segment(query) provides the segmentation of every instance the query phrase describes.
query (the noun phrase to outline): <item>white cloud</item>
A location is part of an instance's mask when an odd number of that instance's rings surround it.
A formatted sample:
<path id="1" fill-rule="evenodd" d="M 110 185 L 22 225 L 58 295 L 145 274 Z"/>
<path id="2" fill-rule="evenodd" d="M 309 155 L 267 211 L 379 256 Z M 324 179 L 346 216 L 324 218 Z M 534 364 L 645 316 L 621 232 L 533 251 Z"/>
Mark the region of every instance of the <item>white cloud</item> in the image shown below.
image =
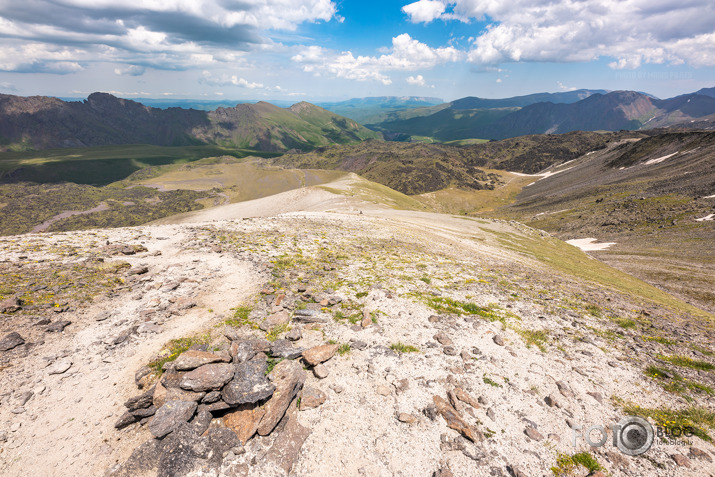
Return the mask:
<path id="1" fill-rule="evenodd" d="M 200 82 L 213 86 L 234 86 L 247 89 L 282 92 L 284 90 L 279 86 L 267 86 L 262 83 L 250 81 L 242 77 L 235 75 L 231 75 L 224 73 L 217 75 L 211 73 L 211 72 L 204 69 Z"/>
<path id="2" fill-rule="evenodd" d="M 0 68 L 6 71 L 29 72 L 39 71 L 64 73 L 81 70 L 90 62 L 116 63 L 117 74 L 135 74 L 122 65 L 130 64 L 169 70 L 197 69 L 215 63 L 231 63 L 240 53 L 272 43 L 269 37 L 277 31 L 293 31 L 304 22 L 339 20 L 335 2 L 331 0 L 127 0 L 118 3 L 114 0 L 34 0 L 27 2 L 0 1 Z M 69 57 L 40 59 L 20 54 L 25 45 L 35 45 L 41 49 L 73 53 Z"/>
<path id="3" fill-rule="evenodd" d="M 574 87 L 566 86 L 565 84 L 560 81 L 557 81 L 557 84 L 559 88 L 559 90 L 564 91 L 574 91 L 578 88 Z"/>
<path id="4" fill-rule="evenodd" d="M 482 64 L 495 64 L 520 61 L 569 62 L 591 61 L 601 57 L 610 57 L 616 59 L 609 65 L 615 69 L 636 68 L 645 63 L 687 63 L 693 66 L 715 66 L 715 8 L 710 0 L 656 1 L 648 0 L 512 0 L 507 2 L 500 0 L 421 0 L 403 8 L 413 22 L 429 22 L 436 19 L 470 21 L 488 21 L 487 28 L 476 36 L 468 56 L 469 61 Z"/>
<path id="5" fill-rule="evenodd" d="M 392 49 L 382 49 L 386 52 L 379 56 L 355 56 L 349 51 L 340 53 L 317 46 L 304 47 L 301 51 L 292 57 L 293 61 L 303 65 L 303 70 L 319 76 L 325 74 L 333 77 L 364 81 L 372 80 L 381 82 L 385 85 L 389 85 L 393 81 L 384 73 L 388 71 L 411 71 L 423 69 L 429 69 L 441 64 L 458 61 L 464 57 L 464 53 L 453 47 L 433 48 L 412 38 L 409 34 L 402 34 L 392 39 Z"/>
<path id="6" fill-rule="evenodd" d="M 421 75 L 417 75 L 416 77 L 412 76 L 408 76 L 406 79 L 406 82 L 411 85 L 420 86 L 424 87 L 426 84 L 424 77 Z"/>
<path id="7" fill-rule="evenodd" d="M 142 66 L 134 65 L 130 65 L 114 69 L 114 73 L 119 76 L 139 76 L 143 75 L 146 69 Z"/>
<path id="8" fill-rule="evenodd" d="M 428 23 L 435 19 L 439 18 L 444 14 L 446 6 L 443 2 L 431 0 L 420 0 L 418 1 L 407 5 L 402 8 L 402 11 L 408 15 L 412 23 L 422 23 L 420 22 Z"/>

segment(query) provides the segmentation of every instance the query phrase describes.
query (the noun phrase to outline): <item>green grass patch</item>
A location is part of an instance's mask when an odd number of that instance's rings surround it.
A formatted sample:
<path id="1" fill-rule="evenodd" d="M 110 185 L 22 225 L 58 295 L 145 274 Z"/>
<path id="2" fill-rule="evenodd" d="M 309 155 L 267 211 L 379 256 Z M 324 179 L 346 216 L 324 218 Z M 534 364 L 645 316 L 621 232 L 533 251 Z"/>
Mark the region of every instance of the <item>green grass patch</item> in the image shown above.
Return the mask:
<path id="1" fill-rule="evenodd" d="M 556 477 L 566 476 L 579 475 L 578 469 L 582 467 L 587 470 L 589 474 L 602 469 L 601 465 L 596 460 L 589 452 L 583 452 L 572 455 L 559 454 L 557 458 L 556 466 L 550 468 Z"/>
<path id="2" fill-rule="evenodd" d="M 456 300 L 448 297 L 426 297 L 427 306 L 438 312 L 445 313 L 449 313 L 461 315 L 467 314 L 480 316 L 490 321 L 505 321 L 504 317 L 496 313 L 492 307 L 482 307 L 473 303 Z"/>
<path id="3" fill-rule="evenodd" d="M 147 366 L 152 370 L 155 375 L 160 376 L 163 374 L 163 368 L 166 363 L 176 360 L 180 354 L 188 350 L 195 345 L 204 345 L 209 343 L 210 339 L 210 333 L 206 333 L 200 335 L 175 339 L 171 340 L 165 345 L 160 353 L 158 358 L 150 362 Z"/>
<path id="4" fill-rule="evenodd" d="M 677 366 L 683 367 L 687 367 L 693 369 L 705 371 L 710 371 L 715 369 L 715 365 L 705 361 L 700 360 L 696 360 L 685 356 L 677 355 L 668 356 L 662 355 L 657 355 L 658 359 L 665 361 Z"/>
<path id="5" fill-rule="evenodd" d="M 625 329 L 629 329 L 634 328 L 637 326 L 637 322 L 633 320 L 621 317 L 609 317 L 609 320 L 613 322 L 618 326 L 621 328 Z"/>
<path id="6" fill-rule="evenodd" d="M 483 381 L 484 383 L 494 387 L 498 387 L 500 388 L 503 386 L 490 378 L 485 374 L 483 376 Z"/>
<path id="7" fill-rule="evenodd" d="M 665 427 L 679 427 L 682 429 L 690 427 L 695 435 L 708 442 L 712 442 L 712 438 L 709 434 L 708 430 L 715 428 L 715 412 L 702 407 L 694 406 L 679 410 L 667 408 L 644 408 L 632 403 L 624 403 L 617 399 L 616 402 L 622 406 L 624 412 L 629 415 L 633 415 L 653 419 L 658 426 Z"/>
<path id="8" fill-rule="evenodd" d="M 419 352 L 418 348 L 412 345 L 405 344 L 400 342 L 390 344 L 390 349 L 400 354 L 406 353 Z"/>
<path id="9" fill-rule="evenodd" d="M 343 343 L 345 344 L 341 344 L 338 349 L 337 352 L 340 356 L 343 356 L 351 351 L 351 348 L 349 344 Z"/>
<path id="10" fill-rule="evenodd" d="M 277 340 L 281 334 L 290 331 L 291 328 L 286 324 L 281 324 L 274 327 L 266 334 L 266 338 L 269 342 L 273 342 Z"/>
<path id="11" fill-rule="evenodd" d="M 284 358 L 276 358 L 268 357 L 267 360 L 268 367 L 267 368 L 266 375 L 270 373 L 279 362 L 283 361 Z"/>
<path id="12" fill-rule="evenodd" d="M 239 327 L 248 326 L 254 329 L 258 329 L 258 324 L 251 320 L 250 320 L 249 316 L 253 308 L 246 306 L 240 306 L 233 309 L 234 313 L 232 318 L 224 321 L 225 325 L 241 328 Z"/>
<path id="13" fill-rule="evenodd" d="M 511 328 L 523 339 L 527 347 L 534 345 L 538 347 L 542 352 L 546 352 L 546 344 L 548 340 L 548 330 L 534 330 L 524 329 L 517 327 L 512 326 Z"/>
<path id="14" fill-rule="evenodd" d="M 656 336 L 642 336 L 642 339 L 645 341 L 657 342 L 664 345 L 675 345 L 676 341 L 664 337 Z"/>

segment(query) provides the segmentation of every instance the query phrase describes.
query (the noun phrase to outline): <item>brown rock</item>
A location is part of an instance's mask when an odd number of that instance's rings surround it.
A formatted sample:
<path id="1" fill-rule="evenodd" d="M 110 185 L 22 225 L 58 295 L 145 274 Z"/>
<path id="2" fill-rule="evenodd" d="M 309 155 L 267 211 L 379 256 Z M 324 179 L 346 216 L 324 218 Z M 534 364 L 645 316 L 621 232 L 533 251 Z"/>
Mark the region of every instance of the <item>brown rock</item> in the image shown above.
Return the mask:
<path id="1" fill-rule="evenodd" d="M 4 300 L 0 301 L 0 313 L 13 313 L 21 309 L 21 301 L 15 297 L 11 297 Z"/>
<path id="2" fill-rule="evenodd" d="M 674 454 L 670 456 L 676 463 L 679 467 L 684 467 L 689 468 L 691 467 L 691 463 L 689 458 L 681 454 Z"/>
<path id="3" fill-rule="evenodd" d="M 453 345 L 453 341 L 443 332 L 439 332 L 433 336 L 433 340 L 434 339 L 438 342 L 444 346 L 451 346 Z"/>
<path id="4" fill-rule="evenodd" d="M 269 316 L 260 324 L 259 328 L 262 330 L 267 332 L 277 326 L 283 325 L 287 325 L 290 321 L 290 314 L 286 311 L 280 311 Z"/>
<path id="5" fill-rule="evenodd" d="M 26 342 L 24 340 L 19 333 L 15 332 L 11 332 L 4 337 L 0 342 L 0 351 L 8 351 Z"/>
<path id="6" fill-rule="evenodd" d="M 178 371 L 187 371 L 192 370 L 204 365 L 214 363 L 223 362 L 227 361 L 226 356 L 221 356 L 209 352 L 194 350 L 189 350 L 182 353 L 174 362 L 174 368 Z"/>
<path id="7" fill-rule="evenodd" d="M 326 344 L 311 348 L 303 352 L 302 355 L 305 360 L 309 365 L 314 366 L 318 364 L 322 363 L 328 360 L 334 356 L 337 351 L 339 346 L 336 344 Z"/>
<path id="8" fill-rule="evenodd" d="M 233 378 L 234 374 L 234 365 L 227 363 L 215 363 L 213 364 L 207 364 L 193 370 L 185 374 L 181 380 L 180 385 L 181 389 L 189 390 L 197 392 L 215 390 L 221 388 Z"/>
<path id="9" fill-rule="evenodd" d="M 480 406 L 477 399 L 474 398 L 461 388 L 457 387 L 453 391 L 453 392 L 457 399 L 471 406 L 476 409 L 480 409 Z"/>
<path id="10" fill-rule="evenodd" d="M 311 409 L 315 408 L 323 404 L 326 400 L 327 396 L 324 392 L 317 388 L 311 386 L 307 386 L 303 388 L 300 394 L 300 410 L 304 410 Z"/>
<path id="11" fill-rule="evenodd" d="M 527 427 L 524 432 L 531 439 L 538 441 L 540 441 L 544 439 L 544 437 L 539 431 L 532 427 Z"/>
<path id="12" fill-rule="evenodd" d="M 149 424 L 149 428 L 154 437 L 161 438 L 178 428 L 182 424 L 187 422 L 193 415 L 197 408 L 197 403 L 186 401 L 169 401 L 159 408 Z"/>
<path id="13" fill-rule="evenodd" d="M 268 376 L 276 388 L 272 396 L 265 405 L 265 414 L 262 419 L 258 428 L 258 433 L 263 436 L 268 435 L 282 419 L 289 405 L 303 386 L 306 378 L 306 374 L 302 367 L 297 361 L 289 360 L 284 360 L 277 364 L 269 374 Z"/>
<path id="14" fill-rule="evenodd" d="M 391 389 L 387 386 L 383 385 L 379 385 L 376 389 L 377 394 L 384 396 L 389 396 L 391 393 Z"/>
<path id="15" fill-rule="evenodd" d="M 567 384 L 561 381 L 557 381 L 556 384 L 559 390 L 559 391 L 564 397 L 569 398 L 574 398 L 575 396 L 574 392 L 571 389 Z"/>
<path id="16" fill-rule="evenodd" d="M 272 447 L 270 448 L 265 456 L 267 463 L 280 466 L 286 474 L 289 475 L 295 463 L 300 456 L 300 451 L 305 441 L 310 434 L 310 430 L 299 423 L 297 417 L 297 407 L 294 401 L 289 403 L 290 405 L 288 409 L 276 430 L 278 434 Z"/>
<path id="17" fill-rule="evenodd" d="M 417 422 L 417 418 L 413 415 L 408 413 L 399 413 L 397 417 L 397 419 L 401 422 L 405 423 L 410 424 Z"/>
<path id="18" fill-rule="evenodd" d="M 243 445 L 256 433 L 260 422 L 266 412 L 263 407 L 252 404 L 246 404 L 238 407 L 235 411 L 231 411 L 224 415 L 223 420 L 224 425 L 235 432 Z"/>
<path id="19" fill-rule="evenodd" d="M 153 404 L 156 408 L 160 408 L 162 406 L 168 401 L 176 400 L 183 401 L 191 401 L 198 402 L 207 394 L 204 392 L 199 392 L 187 391 L 177 387 L 165 387 L 161 382 L 157 382 L 152 398 Z"/>
<path id="20" fill-rule="evenodd" d="M 562 407 L 561 403 L 552 395 L 546 396 L 544 399 L 544 401 L 548 406 L 553 407 L 560 408 Z"/>
<path id="21" fill-rule="evenodd" d="M 362 328 L 366 328 L 372 324 L 372 319 L 370 314 L 367 310 L 363 310 L 363 318 L 361 322 L 361 324 Z"/>
<path id="22" fill-rule="evenodd" d="M 693 447 L 690 448 L 689 456 L 691 459 L 694 458 L 712 463 L 713 461 L 712 457 L 706 452 L 700 449 Z"/>
<path id="23" fill-rule="evenodd" d="M 313 369 L 313 373 L 317 379 L 322 379 L 326 378 L 329 374 L 329 372 L 326 366 L 322 364 L 317 364 Z"/>
<path id="24" fill-rule="evenodd" d="M 445 420 L 450 428 L 454 429 L 473 442 L 481 441 L 483 437 L 479 431 L 477 431 L 470 427 L 462 417 L 447 401 L 440 397 L 435 395 L 433 398 L 436 410 Z"/>
<path id="25" fill-rule="evenodd" d="M 493 339 L 494 343 L 500 346 L 505 346 L 505 344 L 502 337 L 500 335 L 496 334 L 493 337 Z"/>
<path id="26" fill-rule="evenodd" d="M 603 398 L 601 394 L 597 392 L 588 392 L 585 394 L 587 394 L 592 397 L 598 402 L 602 404 L 603 402 Z"/>

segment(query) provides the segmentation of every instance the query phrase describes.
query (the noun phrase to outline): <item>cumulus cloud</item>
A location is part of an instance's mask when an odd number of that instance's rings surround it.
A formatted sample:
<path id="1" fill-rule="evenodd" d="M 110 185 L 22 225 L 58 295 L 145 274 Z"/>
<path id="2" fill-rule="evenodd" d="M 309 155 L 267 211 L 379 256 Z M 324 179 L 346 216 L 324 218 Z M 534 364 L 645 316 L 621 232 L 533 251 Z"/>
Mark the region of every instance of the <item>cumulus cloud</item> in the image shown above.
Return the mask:
<path id="1" fill-rule="evenodd" d="M 444 2 L 432 0 L 420 0 L 417 2 L 406 5 L 401 10 L 408 15 L 412 23 L 428 23 L 435 19 L 440 18 L 445 12 L 446 6 Z"/>
<path id="2" fill-rule="evenodd" d="M 18 50 L 22 44 L 34 44 L 47 49 L 63 47 L 90 54 L 78 54 L 69 60 L 81 68 L 84 61 L 112 61 L 166 69 L 185 69 L 202 65 L 212 61 L 231 61 L 238 51 L 246 51 L 268 42 L 272 31 L 293 31 L 303 22 L 329 21 L 336 17 L 336 4 L 331 0 L 197 0 L 125 0 L 118 3 L 113 0 L 33 0 L 26 2 L 0 2 L 0 50 Z M 39 59 L 5 56 L 4 69 L 10 71 L 34 71 L 26 64 L 34 64 L 36 69 L 63 72 L 69 71 L 73 67 L 55 63 L 53 58 Z M 120 74 L 134 74 L 129 70 L 119 67 Z"/>
<path id="3" fill-rule="evenodd" d="M 121 76 L 139 76 L 143 75 L 146 69 L 142 66 L 136 65 L 127 65 L 129 66 L 114 69 L 114 74 Z"/>
<path id="4" fill-rule="evenodd" d="M 411 85 L 424 87 L 427 86 L 427 85 L 423 76 L 418 74 L 415 78 L 415 76 L 409 76 L 406 78 L 406 82 Z"/>
<path id="5" fill-rule="evenodd" d="M 467 59 L 471 62 L 485 64 L 526 61 L 551 61 L 566 62 L 591 61 L 601 57 L 611 57 L 615 59 L 610 65 L 614 69 L 635 68 L 645 63 L 687 63 L 693 66 L 715 66 L 715 31 L 715 7 L 710 0 L 659 1 L 645 0 L 567 0 L 556 2 L 549 0 L 515 0 L 507 2 L 494 0 L 420 0 L 403 8 L 415 23 L 454 19 L 469 22 L 474 20 L 487 22 L 486 29 L 475 37 Z"/>
<path id="6" fill-rule="evenodd" d="M 388 71 L 412 71 L 422 69 L 429 69 L 441 64 L 458 61 L 464 57 L 463 53 L 453 47 L 433 48 L 412 38 L 409 34 L 402 34 L 392 39 L 392 48 L 386 50 L 385 54 L 378 56 L 354 56 L 352 52 L 338 52 L 317 46 L 304 47 L 301 51 L 292 57 L 293 61 L 302 65 L 304 71 L 313 73 L 318 76 L 326 74 L 333 77 L 364 81 L 372 80 L 381 82 L 385 85 L 391 84 L 392 80 L 384 73 Z"/>
<path id="7" fill-rule="evenodd" d="M 267 86 L 262 83 L 249 81 L 236 75 L 229 75 L 224 73 L 219 75 L 215 75 L 210 72 L 205 70 L 202 74 L 201 82 L 213 86 L 236 86 L 241 88 L 277 91 L 281 91 L 282 90 L 280 86 L 271 87 Z"/>

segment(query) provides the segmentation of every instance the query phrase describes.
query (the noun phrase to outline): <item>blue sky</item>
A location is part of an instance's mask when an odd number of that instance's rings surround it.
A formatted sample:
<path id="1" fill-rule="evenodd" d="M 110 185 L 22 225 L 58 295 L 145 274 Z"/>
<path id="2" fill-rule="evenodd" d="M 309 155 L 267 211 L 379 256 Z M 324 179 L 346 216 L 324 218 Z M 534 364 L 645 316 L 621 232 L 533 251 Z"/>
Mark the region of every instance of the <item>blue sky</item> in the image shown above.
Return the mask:
<path id="1" fill-rule="evenodd" d="M 390 0 L 122 0 L 0 0 L 0 93 L 81 97 L 98 90 L 126 97 L 225 99 L 337 100 L 369 96 L 430 96 L 451 100 L 465 96 L 500 97 L 583 88 L 596 89 L 634 89 L 665 98 L 715 85 L 715 7 L 711 0 L 508 0 L 419 0 L 415 2 Z"/>

